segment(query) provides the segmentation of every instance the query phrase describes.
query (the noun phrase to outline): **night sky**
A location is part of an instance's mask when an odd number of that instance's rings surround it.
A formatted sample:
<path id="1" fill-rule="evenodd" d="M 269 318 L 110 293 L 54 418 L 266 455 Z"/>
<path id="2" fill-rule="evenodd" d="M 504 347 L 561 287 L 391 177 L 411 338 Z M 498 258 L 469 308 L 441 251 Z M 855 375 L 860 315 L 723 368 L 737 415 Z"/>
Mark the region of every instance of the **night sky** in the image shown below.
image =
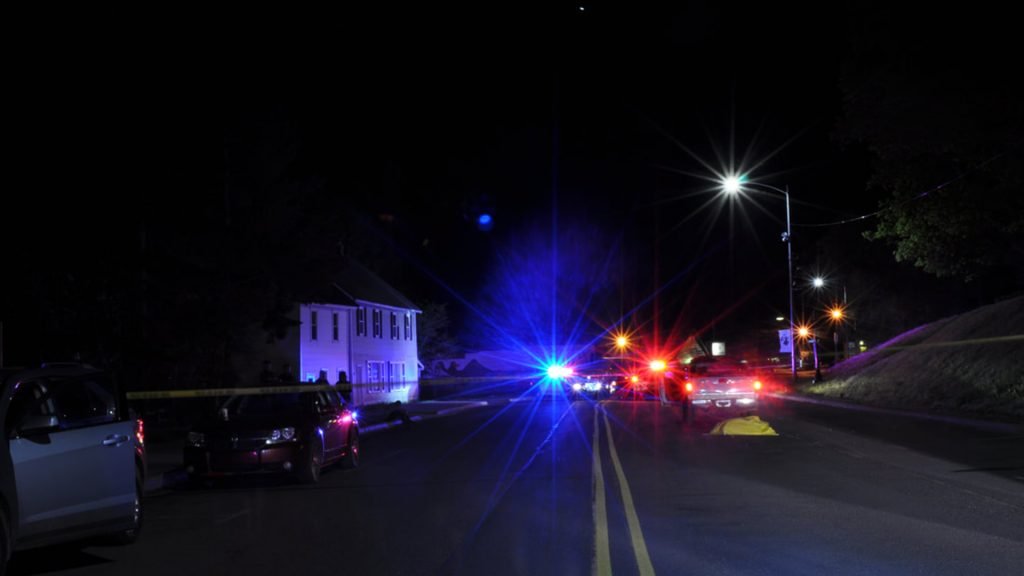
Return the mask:
<path id="1" fill-rule="evenodd" d="M 858 144 L 843 146 L 833 134 L 842 111 L 841 73 L 865 38 L 899 38 L 908 46 L 936 35 L 974 49 L 997 14 L 962 20 L 959 15 L 930 15 L 927 23 L 917 12 L 832 6 L 690 2 L 654 9 L 614 3 L 551 3 L 533 10 L 513 3 L 466 9 L 433 6 L 340 9 L 332 12 L 94 13 L 58 22 L 27 16 L 25 29 L 36 39 L 15 54 L 22 79 L 14 122 L 18 137 L 14 160 L 27 176 L 5 191 L 4 238 L 7 265 L 21 275 L 89 258 L 111 247 L 136 242 L 141 219 L 159 226 L 187 225 L 191 214 L 223 210 L 225 182 L 237 189 L 273 176 L 275 163 L 286 157 L 280 172 L 293 179 L 313 179 L 365 218 L 364 240 L 377 245 L 388 264 L 375 266 L 412 297 L 451 302 L 457 330 L 470 333 L 474 314 L 457 300 L 485 301 L 501 259 L 555 229 L 592 236 L 594 250 L 611 257 L 609 302 L 595 306 L 595 325 L 608 325 L 692 266 L 657 297 L 660 330 L 702 328 L 714 318 L 758 327 L 785 307 L 784 203 L 771 197 L 716 219 L 696 209 L 716 194 L 704 176 L 744 163 L 753 179 L 789 189 L 802 275 L 813 266 L 814 244 L 833 228 L 799 228 L 873 212 L 882 194 L 868 190 L 869 154 Z M 474 218 L 483 209 L 494 215 L 492 230 L 478 230 Z M 650 326 L 653 300 L 636 322 Z M 845 234 L 856 241 L 867 224 Z"/>

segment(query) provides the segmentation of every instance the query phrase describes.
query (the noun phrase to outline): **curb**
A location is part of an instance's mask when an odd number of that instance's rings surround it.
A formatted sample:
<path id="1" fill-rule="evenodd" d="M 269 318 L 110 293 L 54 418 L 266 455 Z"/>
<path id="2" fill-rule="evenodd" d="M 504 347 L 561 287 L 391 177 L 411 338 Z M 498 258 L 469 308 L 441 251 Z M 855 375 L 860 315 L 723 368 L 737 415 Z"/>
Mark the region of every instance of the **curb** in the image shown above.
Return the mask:
<path id="1" fill-rule="evenodd" d="M 409 417 L 408 420 L 412 422 L 417 422 L 431 419 L 489 405 L 487 401 L 470 402 L 465 405 L 440 410 L 432 414 L 422 414 Z M 394 420 L 360 428 L 360 433 L 364 435 L 383 430 L 397 427 L 404 424 L 404 420 Z"/>
<path id="2" fill-rule="evenodd" d="M 1018 434 L 1024 433 L 1024 427 L 1014 424 L 973 419 L 961 417 L 940 415 L 889 408 L 882 408 L 828 399 L 792 394 L 766 393 L 765 395 L 779 400 L 793 402 L 825 406 L 841 409 L 879 414 L 928 420 L 998 432 Z"/>
<path id="3" fill-rule="evenodd" d="M 187 474 L 184 468 L 174 468 L 157 476 L 148 476 L 145 481 L 144 488 L 144 493 L 147 494 L 170 488 L 183 483 L 187 480 Z"/>

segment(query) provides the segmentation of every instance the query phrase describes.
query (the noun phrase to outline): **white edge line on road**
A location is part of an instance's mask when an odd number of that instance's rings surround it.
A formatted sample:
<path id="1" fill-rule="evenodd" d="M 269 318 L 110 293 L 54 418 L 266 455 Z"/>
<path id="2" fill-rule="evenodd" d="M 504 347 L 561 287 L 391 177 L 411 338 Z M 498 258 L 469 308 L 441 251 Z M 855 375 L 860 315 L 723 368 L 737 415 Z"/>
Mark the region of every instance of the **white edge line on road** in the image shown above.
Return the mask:
<path id="1" fill-rule="evenodd" d="M 635 508 L 626 476 L 618 456 L 607 414 L 602 411 L 607 436 L 610 455 L 620 485 L 621 495 L 626 514 L 627 522 L 640 576 L 654 576 L 655 572 L 653 568 L 643 535 L 637 512 Z"/>
<path id="2" fill-rule="evenodd" d="M 599 419 L 600 413 L 598 405 L 594 404 L 594 424 L 592 445 L 593 483 L 593 517 L 595 529 L 595 536 L 594 561 L 592 573 L 597 576 L 612 576 L 611 567 L 606 495 L 600 451 Z"/>
<path id="3" fill-rule="evenodd" d="M 947 416 L 876 407 L 821 398 L 816 398 L 793 394 L 766 393 L 765 395 L 779 400 L 818 405 L 848 410 L 937 421 L 988 430 L 1018 434 L 1024 432 L 1024 427 L 1015 424 L 971 419 L 952 416 Z"/>

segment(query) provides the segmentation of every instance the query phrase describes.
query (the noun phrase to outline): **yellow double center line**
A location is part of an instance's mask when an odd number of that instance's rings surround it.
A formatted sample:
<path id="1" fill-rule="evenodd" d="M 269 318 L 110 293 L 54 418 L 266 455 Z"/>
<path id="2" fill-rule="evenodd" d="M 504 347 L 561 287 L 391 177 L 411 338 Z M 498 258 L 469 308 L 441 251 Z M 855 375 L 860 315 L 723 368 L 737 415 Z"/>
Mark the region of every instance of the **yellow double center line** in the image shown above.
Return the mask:
<path id="1" fill-rule="evenodd" d="M 600 452 L 600 443 L 598 418 L 603 417 L 611 459 L 619 484 L 632 546 L 640 576 L 654 576 L 655 574 L 646 545 L 627 479 L 617 453 L 606 411 L 595 406 L 593 441 L 594 498 L 595 550 L 594 574 L 598 576 L 612 576 L 611 566 L 605 485 Z"/>

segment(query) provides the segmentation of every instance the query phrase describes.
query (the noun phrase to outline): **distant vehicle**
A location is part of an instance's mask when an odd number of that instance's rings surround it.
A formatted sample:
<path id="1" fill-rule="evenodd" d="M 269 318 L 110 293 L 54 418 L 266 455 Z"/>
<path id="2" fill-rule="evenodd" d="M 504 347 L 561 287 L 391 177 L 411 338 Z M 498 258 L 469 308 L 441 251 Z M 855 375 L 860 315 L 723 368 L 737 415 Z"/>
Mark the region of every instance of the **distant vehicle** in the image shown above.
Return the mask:
<path id="1" fill-rule="evenodd" d="M 694 358 L 684 371 L 684 383 L 685 391 L 694 415 L 716 412 L 739 413 L 754 413 L 757 409 L 762 383 L 756 372 L 743 362 L 724 356 L 704 356 Z"/>
<path id="2" fill-rule="evenodd" d="M 235 396 L 228 399 L 219 410 L 219 417 L 199 425 L 188 433 L 184 454 L 185 470 L 193 481 L 235 475 L 270 473 L 291 474 L 302 483 L 317 483 L 323 468 L 336 462 L 353 469 L 359 464 L 359 433 L 356 413 L 348 408 L 339 392 L 331 390 L 276 394 Z"/>
<path id="3" fill-rule="evenodd" d="M 573 376 L 566 379 L 566 384 L 569 388 L 569 392 L 572 399 L 580 399 L 587 397 L 594 399 L 601 399 L 609 397 L 617 386 L 617 381 L 613 378 L 609 376 L 597 375 L 581 375 L 579 376 Z"/>
<path id="4" fill-rule="evenodd" d="M 107 373 L 83 364 L 63 363 L 9 374 L 0 384 L 0 418 L 5 446 L 0 447 L 0 568 L 5 567 L 11 551 L 108 535 L 115 542 L 132 543 L 142 530 L 146 461 L 143 421 L 130 418 L 125 392 Z"/>
<path id="5" fill-rule="evenodd" d="M 645 375 L 632 374 L 630 375 L 624 375 L 615 387 L 610 396 L 614 400 L 654 400 L 658 399 L 658 389 L 656 383 Z"/>

